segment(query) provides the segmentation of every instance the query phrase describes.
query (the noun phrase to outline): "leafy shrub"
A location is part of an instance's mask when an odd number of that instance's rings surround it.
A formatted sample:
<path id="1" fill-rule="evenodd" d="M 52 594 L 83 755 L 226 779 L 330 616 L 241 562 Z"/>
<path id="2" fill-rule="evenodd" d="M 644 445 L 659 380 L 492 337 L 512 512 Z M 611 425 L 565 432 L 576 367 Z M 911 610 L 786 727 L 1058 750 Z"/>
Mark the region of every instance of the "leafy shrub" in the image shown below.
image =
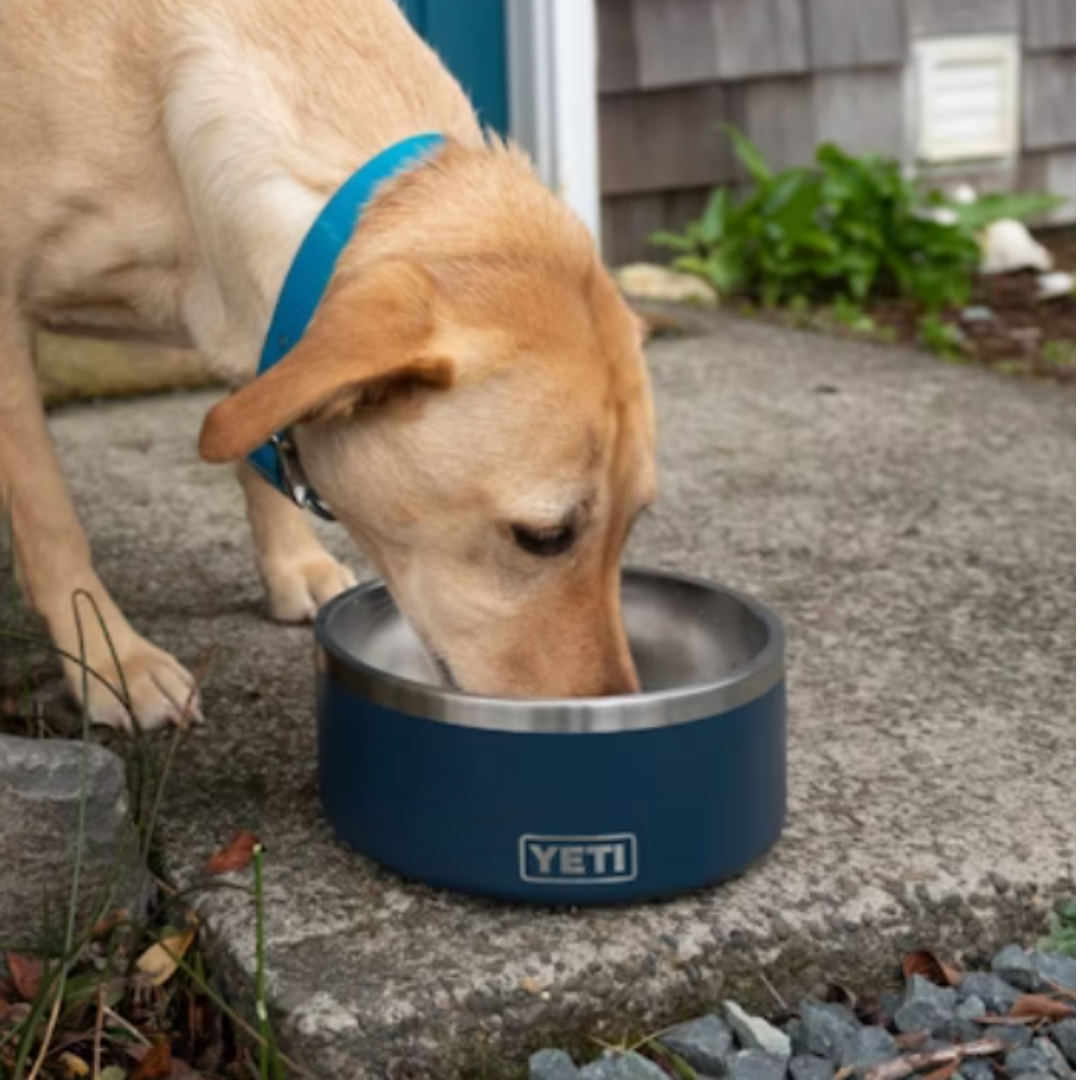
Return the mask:
<path id="1" fill-rule="evenodd" d="M 1058 205 L 1061 200 L 1048 195 L 986 195 L 967 205 L 950 205 L 938 191 L 925 195 L 902 173 L 898 163 L 875 156 L 853 157 L 832 144 L 821 145 L 816 155 L 817 167 L 773 171 L 749 139 L 727 126 L 737 154 L 753 180 L 753 191 L 738 204 L 725 187 L 715 190 L 702 217 L 680 233 L 657 233 L 651 242 L 680 252 L 674 267 L 703 277 L 723 294 L 746 294 L 769 306 L 800 298 L 816 300 L 841 296 L 860 306 L 869 298 L 899 294 L 930 310 L 966 302 L 979 261 L 978 230 L 1001 217 L 1027 217 Z"/>

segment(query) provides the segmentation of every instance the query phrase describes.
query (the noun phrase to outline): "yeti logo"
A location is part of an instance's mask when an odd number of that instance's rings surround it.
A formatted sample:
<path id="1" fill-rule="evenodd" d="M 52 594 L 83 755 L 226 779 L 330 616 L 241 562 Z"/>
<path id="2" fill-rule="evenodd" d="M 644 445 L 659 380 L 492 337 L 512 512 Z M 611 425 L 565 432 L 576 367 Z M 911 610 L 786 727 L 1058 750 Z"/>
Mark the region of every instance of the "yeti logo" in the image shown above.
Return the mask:
<path id="1" fill-rule="evenodd" d="M 542 884 L 610 884 L 633 881 L 637 876 L 637 842 L 634 833 L 588 836 L 550 836 L 526 834 L 519 839 L 519 867 L 522 880 Z"/>

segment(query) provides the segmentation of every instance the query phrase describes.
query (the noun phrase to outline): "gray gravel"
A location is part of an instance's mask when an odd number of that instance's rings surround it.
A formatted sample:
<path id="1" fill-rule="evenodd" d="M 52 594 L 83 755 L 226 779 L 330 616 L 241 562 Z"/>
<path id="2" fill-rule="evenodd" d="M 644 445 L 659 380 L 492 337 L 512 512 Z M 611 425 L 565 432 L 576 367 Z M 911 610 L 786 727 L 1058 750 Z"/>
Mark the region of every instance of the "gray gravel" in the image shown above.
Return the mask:
<path id="1" fill-rule="evenodd" d="M 757 1050 L 739 1050 L 726 1061 L 726 1080 L 785 1080 L 789 1059 Z"/>
<path id="2" fill-rule="evenodd" d="M 660 1037 L 659 1041 L 695 1069 L 701 1072 L 720 1075 L 723 1071 L 727 1060 L 735 1048 L 732 1030 L 728 1024 L 717 1016 L 710 1014 L 675 1028 Z"/>
<path id="3" fill-rule="evenodd" d="M 857 1080 L 864 1080 L 876 1067 L 909 1053 L 941 1050 L 987 1037 L 1000 1039 L 1003 1049 L 991 1057 L 971 1057 L 962 1062 L 957 1074 L 963 1080 L 1075 1080 L 1075 1018 L 1038 1026 L 1036 1034 L 1028 1024 L 977 1022 L 1009 1011 L 1021 991 L 1048 990 L 1048 979 L 1065 988 L 1075 985 L 1075 960 L 1058 954 L 1045 954 L 1010 945 L 994 957 L 995 972 L 968 972 L 957 989 L 937 985 L 919 974 L 906 979 L 902 996 L 888 990 L 852 1005 L 809 999 L 799 1002 L 796 1013 L 771 1019 L 753 1014 L 734 1001 L 723 1001 L 724 1019 L 710 1013 L 660 1035 L 657 1040 L 692 1068 L 698 1080 L 833 1080 L 839 1070 Z M 637 1054 L 609 1055 L 580 1069 L 561 1051 L 544 1051 L 530 1058 L 529 1080 L 658 1080 L 666 1072 Z M 766 1053 L 761 1044 L 788 1048 L 782 1053 Z M 906 1047 L 897 1039 L 900 1033 L 909 1037 Z"/>
<path id="4" fill-rule="evenodd" d="M 914 975 L 907 983 L 904 1000 L 895 1017 L 895 1024 L 898 1030 L 905 1033 L 928 1032 L 935 1035 L 945 1033 L 953 1020 L 957 994 L 952 988 L 936 986 L 921 975 Z"/>

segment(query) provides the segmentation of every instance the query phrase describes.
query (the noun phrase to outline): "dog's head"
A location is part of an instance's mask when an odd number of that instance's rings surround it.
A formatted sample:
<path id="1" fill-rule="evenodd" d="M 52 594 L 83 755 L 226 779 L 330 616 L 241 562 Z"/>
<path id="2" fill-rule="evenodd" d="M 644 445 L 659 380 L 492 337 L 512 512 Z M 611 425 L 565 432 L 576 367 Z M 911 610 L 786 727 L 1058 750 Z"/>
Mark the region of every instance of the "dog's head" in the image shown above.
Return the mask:
<path id="1" fill-rule="evenodd" d="M 620 297 L 581 224 L 544 189 L 515 155 L 500 150 L 452 151 L 381 198 L 350 244 L 305 338 L 279 365 L 221 403 L 207 417 L 200 444 L 204 458 L 217 462 L 241 459 L 279 430 L 293 427 L 304 470 L 319 493 L 383 575 L 400 606 L 448 677 L 467 692 L 523 696 L 582 696 L 630 692 L 638 685 L 619 610 L 619 561 L 631 524 L 654 496 L 652 409 L 637 320 Z"/>

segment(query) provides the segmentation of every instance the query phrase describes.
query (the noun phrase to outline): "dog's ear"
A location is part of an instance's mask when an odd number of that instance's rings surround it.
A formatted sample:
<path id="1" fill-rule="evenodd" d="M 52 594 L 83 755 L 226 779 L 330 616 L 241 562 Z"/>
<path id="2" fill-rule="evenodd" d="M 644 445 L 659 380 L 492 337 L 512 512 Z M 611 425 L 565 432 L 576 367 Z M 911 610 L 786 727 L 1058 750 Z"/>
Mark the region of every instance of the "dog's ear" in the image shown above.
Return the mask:
<path id="1" fill-rule="evenodd" d="M 447 389 L 455 380 L 451 361 L 424 353 L 434 331 L 434 283 L 422 269 L 404 261 L 385 264 L 356 279 L 333 284 L 301 341 L 275 367 L 217 405 L 205 418 L 199 441 L 200 456 L 211 463 L 241 460 L 278 432 L 294 424 L 351 415 L 362 405 L 375 405 L 421 388 Z"/>

